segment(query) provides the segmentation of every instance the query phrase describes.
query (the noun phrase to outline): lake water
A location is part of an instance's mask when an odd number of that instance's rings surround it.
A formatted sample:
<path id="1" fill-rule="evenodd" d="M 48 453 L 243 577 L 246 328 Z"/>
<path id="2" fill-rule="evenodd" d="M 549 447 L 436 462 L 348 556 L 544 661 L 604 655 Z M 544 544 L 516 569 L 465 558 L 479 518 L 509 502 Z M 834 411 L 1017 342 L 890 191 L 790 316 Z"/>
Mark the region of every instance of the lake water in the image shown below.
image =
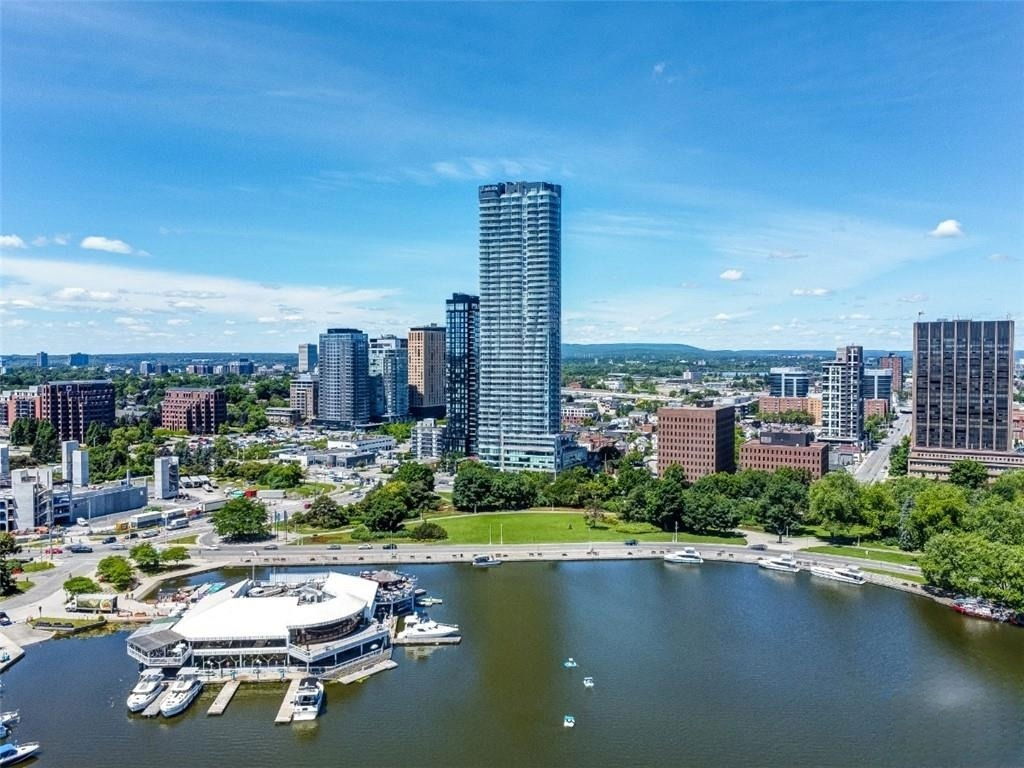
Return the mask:
<path id="1" fill-rule="evenodd" d="M 288 766 L 816 766 L 1024 766 L 1024 630 L 968 619 L 932 601 L 877 586 L 856 587 L 725 563 L 683 566 L 648 562 L 507 564 L 490 570 L 458 566 L 408 566 L 423 586 L 446 601 L 430 611 L 435 619 L 461 624 L 465 637 L 461 646 L 394 650 L 398 668 L 352 686 L 328 685 L 326 710 L 314 724 L 279 726 L 272 724 L 285 687 L 273 684 L 243 686 L 222 718 L 204 715 L 218 688 L 208 688 L 184 716 L 172 720 L 131 718 L 123 703 L 136 678 L 136 664 L 124 654 L 125 633 L 40 643 L 6 674 L 6 707 L 22 709 L 18 738 L 42 741 L 44 766 L 164 766 L 276 768 Z M 576 729 L 563 729 L 562 718 L 575 714 Z M 561 662 L 572 655 L 579 668 L 563 669 Z M 586 675 L 596 678 L 593 690 L 581 685 Z"/>

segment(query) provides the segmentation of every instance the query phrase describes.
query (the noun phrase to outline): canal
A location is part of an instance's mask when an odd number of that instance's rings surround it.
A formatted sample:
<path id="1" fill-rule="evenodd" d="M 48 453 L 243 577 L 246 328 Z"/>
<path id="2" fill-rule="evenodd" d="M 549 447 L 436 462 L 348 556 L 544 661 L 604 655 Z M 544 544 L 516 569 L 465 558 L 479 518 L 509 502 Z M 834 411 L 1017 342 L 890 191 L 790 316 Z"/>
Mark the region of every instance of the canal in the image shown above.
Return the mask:
<path id="1" fill-rule="evenodd" d="M 461 646 L 395 650 L 399 668 L 351 686 L 328 685 L 326 710 L 316 722 L 301 726 L 272 724 L 285 688 L 275 684 L 243 686 L 221 718 L 204 715 L 217 690 L 207 689 L 184 717 L 146 720 L 127 715 L 123 701 L 136 679 L 136 665 L 124 654 L 124 633 L 49 642 L 30 647 L 26 658 L 5 674 L 5 707 L 22 710 L 18 738 L 42 741 L 44 766 L 164 766 L 276 768 L 283 766 L 737 766 L 1024 766 L 1024 630 L 967 619 L 932 601 L 872 585 L 857 587 L 719 562 L 692 567 L 649 562 L 509 564 L 488 570 L 460 566 L 409 566 L 422 586 L 445 601 L 430 612 L 438 620 L 461 624 L 465 638 Z M 241 578 L 237 571 L 196 577 L 201 580 Z M 563 715 L 574 714 L 576 729 L 562 728 Z M 576 670 L 561 667 L 569 655 L 580 663 Z M 595 688 L 583 688 L 583 676 L 594 676 Z"/>

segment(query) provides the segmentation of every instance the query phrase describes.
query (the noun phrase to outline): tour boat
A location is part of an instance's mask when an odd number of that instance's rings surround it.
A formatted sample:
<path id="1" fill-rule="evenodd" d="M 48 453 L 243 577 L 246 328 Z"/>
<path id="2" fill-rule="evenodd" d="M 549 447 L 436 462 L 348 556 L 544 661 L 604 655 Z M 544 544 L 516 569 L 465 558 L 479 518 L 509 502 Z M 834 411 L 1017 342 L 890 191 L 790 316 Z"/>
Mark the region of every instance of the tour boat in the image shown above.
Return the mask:
<path id="1" fill-rule="evenodd" d="M 566 728 L 573 728 L 575 725 L 575 720 L 574 716 L 570 715 L 565 715 L 563 721 L 563 726 Z"/>
<path id="2" fill-rule="evenodd" d="M 165 717 L 173 717 L 183 712 L 192 702 L 201 691 L 203 684 L 194 669 L 183 668 L 171 684 L 167 694 L 161 703 L 160 710 Z"/>
<path id="3" fill-rule="evenodd" d="M 578 665 L 574 658 L 570 657 L 562 663 L 565 668 L 576 668 Z"/>
<path id="4" fill-rule="evenodd" d="M 801 568 L 792 555 L 787 554 L 780 556 L 768 558 L 759 558 L 757 562 L 758 566 L 765 569 L 793 573 L 799 572 Z"/>
<path id="5" fill-rule="evenodd" d="M 669 563 L 692 564 L 699 564 L 703 563 L 703 559 L 700 553 L 693 547 L 686 547 L 680 551 L 669 552 L 663 556 L 663 560 Z"/>
<path id="6" fill-rule="evenodd" d="M 594 688 L 594 681 L 593 677 L 585 677 L 583 680 L 583 685 L 587 688 Z"/>
<path id="7" fill-rule="evenodd" d="M 472 562 L 473 567 L 483 567 L 481 568 L 497 566 L 502 564 L 503 561 L 490 555 L 475 556 Z"/>
<path id="8" fill-rule="evenodd" d="M 141 674 L 138 681 L 127 699 L 127 707 L 130 712 L 140 712 L 150 705 L 160 694 L 164 687 L 165 676 L 162 670 L 157 668 L 147 668 Z"/>
<path id="9" fill-rule="evenodd" d="M 862 585 L 865 581 L 865 577 L 858 567 L 853 565 L 847 566 L 841 566 L 834 568 L 816 565 L 812 565 L 809 569 L 810 573 L 814 576 L 856 585 Z"/>
<path id="10" fill-rule="evenodd" d="M 458 625 L 442 624 L 430 619 L 426 614 L 412 614 L 405 618 L 403 631 L 397 634 L 397 639 L 410 639 L 414 638 L 423 639 L 437 638 L 453 636 L 459 633 Z"/>
<path id="11" fill-rule="evenodd" d="M 315 677 L 306 677 L 301 680 L 293 701 L 292 721 L 309 721 L 314 720 L 318 717 L 324 698 L 324 684 Z"/>
<path id="12" fill-rule="evenodd" d="M 40 744 L 36 742 L 27 742 L 23 744 L 9 743 L 0 745 L 0 766 L 4 766 L 13 765 L 27 759 L 40 750 Z"/>

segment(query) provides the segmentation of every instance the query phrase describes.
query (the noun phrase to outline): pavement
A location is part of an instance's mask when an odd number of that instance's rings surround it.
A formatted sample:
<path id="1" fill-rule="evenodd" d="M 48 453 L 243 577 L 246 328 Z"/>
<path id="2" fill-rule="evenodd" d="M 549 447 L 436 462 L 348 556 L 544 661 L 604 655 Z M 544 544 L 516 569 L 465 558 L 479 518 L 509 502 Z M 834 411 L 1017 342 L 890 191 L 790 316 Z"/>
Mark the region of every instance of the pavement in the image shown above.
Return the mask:
<path id="1" fill-rule="evenodd" d="M 887 435 L 874 451 L 870 452 L 855 469 L 853 474 L 858 481 L 865 483 L 870 483 L 886 479 L 889 465 L 889 456 L 893 448 L 909 433 L 911 420 L 909 414 L 900 414 Z"/>

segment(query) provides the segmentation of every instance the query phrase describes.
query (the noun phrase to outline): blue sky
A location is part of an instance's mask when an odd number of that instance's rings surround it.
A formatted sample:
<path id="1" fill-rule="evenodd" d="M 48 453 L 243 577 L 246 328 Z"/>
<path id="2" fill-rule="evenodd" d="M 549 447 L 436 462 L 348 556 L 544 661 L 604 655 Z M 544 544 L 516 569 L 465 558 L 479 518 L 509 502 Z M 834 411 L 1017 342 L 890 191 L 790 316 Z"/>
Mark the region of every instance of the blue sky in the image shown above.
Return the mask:
<path id="1" fill-rule="evenodd" d="M 2 9 L 1 351 L 289 350 L 329 326 L 357 326 L 376 334 L 443 319 L 444 296 L 477 287 L 476 186 L 500 180 L 550 180 L 563 184 L 563 338 L 571 342 L 645 341 L 686 343 L 712 348 L 825 348 L 848 342 L 906 350 L 915 317 L 1020 315 L 1024 282 L 1024 7 L 1019 4 L 452 4 L 5 4 Z"/>

